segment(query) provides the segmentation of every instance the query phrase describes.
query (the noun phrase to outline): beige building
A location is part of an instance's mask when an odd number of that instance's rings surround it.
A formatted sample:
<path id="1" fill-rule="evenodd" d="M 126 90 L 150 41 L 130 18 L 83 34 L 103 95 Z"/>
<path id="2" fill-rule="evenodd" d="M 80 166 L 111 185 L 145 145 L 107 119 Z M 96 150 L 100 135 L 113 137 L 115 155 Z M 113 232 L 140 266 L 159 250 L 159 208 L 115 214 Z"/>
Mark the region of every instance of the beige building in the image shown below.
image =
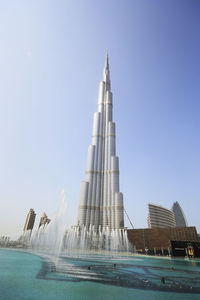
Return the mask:
<path id="1" fill-rule="evenodd" d="M 39 226 L 40 229 L 40 226 L 48 224 L 50 222 L 50 218 L 49 220 L 45 212 L 41 215 Z"/>
<path id="2" fill-rule="evenodd" d="M 176 224 L 174 212 L 168 209 L 161 206 L 149 203 L 148 206 L 149 211 L 148 216 L 148 228 L 158 228 L 175 227 L 176 225 Z"/>
<path id="3" fill-rule="evenodd" d="M 28 230 L 32 230 L 34 225 L 36 215 L 34 210 L 31 208 L 27 216 L 24 228 L 24 233 Z"/>

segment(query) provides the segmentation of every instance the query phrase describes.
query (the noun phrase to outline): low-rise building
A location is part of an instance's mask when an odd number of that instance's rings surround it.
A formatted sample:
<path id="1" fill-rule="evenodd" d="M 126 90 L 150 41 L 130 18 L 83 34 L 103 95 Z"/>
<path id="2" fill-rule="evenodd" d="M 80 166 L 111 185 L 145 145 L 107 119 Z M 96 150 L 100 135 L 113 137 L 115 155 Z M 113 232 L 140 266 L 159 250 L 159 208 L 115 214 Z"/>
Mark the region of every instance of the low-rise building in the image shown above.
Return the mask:
<path id="1" fill-rule="evenodd" d="M 133 249 L 134 249 L 138 252 L 152 254 L 156 254 L 165 255 L 170 254 L 173 249 L 172 244 L 176 241 L 177 246 L 179 242 L 195 243 L 199 243 L 197 231 L 195 227 L 167 227 L 165 228 L 155 228 L 151 229 L 147 228 L 141 229 L 128 229 L 127 231 L 128 239 L 131 244 Z M 200 254 L 200 247 L 199 249 L 199 256 Z"/>

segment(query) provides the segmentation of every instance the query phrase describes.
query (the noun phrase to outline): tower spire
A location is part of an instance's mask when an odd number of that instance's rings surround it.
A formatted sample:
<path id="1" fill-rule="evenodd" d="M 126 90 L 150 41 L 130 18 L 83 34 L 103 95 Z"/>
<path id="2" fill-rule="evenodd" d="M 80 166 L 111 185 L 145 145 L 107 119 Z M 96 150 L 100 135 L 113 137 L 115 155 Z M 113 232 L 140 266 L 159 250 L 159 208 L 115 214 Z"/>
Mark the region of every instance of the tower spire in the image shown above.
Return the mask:
<path id="1" fill-rule="evenodd" d="M 110 75 L 109 64 L 108 49 L 106 49 L 106 54 L 104 67 L 103 72 L 103 81 L 105 82 L 106 86 L 106 90 L 110 90 L 111 86 L 110 81 Z"/>
<path id="2" fill-rule="evenodd" d="M 109 60 L 108 53 L 108 49 L 106 49 L 106 53 L 105 62 L 104 68 L 106 69 L 109 69 Z"/>

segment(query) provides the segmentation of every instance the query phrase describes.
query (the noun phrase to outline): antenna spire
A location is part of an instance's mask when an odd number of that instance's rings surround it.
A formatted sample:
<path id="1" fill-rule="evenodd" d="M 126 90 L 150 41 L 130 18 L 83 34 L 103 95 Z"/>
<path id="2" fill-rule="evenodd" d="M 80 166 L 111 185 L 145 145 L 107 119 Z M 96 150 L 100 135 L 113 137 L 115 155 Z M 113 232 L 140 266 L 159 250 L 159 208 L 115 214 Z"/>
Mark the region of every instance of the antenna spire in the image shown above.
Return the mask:
<path id="1" fill-rule="evenodd" d="M 106 53 L 105 62 L 105 69 L 109 69 L 109 60 L 108 53 L 108 49 L 106 49 Z"/>

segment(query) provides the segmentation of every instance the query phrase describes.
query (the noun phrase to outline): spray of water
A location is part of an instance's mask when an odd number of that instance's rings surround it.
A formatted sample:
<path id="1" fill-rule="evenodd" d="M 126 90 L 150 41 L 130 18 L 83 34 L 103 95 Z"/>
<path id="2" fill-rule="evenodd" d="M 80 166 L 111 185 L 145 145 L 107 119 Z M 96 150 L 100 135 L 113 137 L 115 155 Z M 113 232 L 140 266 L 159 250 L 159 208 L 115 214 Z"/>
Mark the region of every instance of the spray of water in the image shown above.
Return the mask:
<path id="1" fill-rule="evenodd" d="M 64 234 L 66 230 L 66 215 L 67 207 L 65 194 L 64 190 L 62 190 L 61 195 L 61 201 L 60 206 L 58 210 L 53 217 L 50 223 L 40 227 L 39 229 L 32 232 L 29 244 L 29 248 L 40 251 L 48 251 L 58 257 L 60 252 L 62 248 Z"/>
<path id="2" fill-rule="evenodd" d="M 55 258 L 55 262 L 57 262 L 61 254 L 62 253 L 66 255 L 77 255 L 81 253 L 87 253 L 90 251 L 94 251 L 100 254 L 106 251 L 112 252 L 112 254 L 116 254 L 120 252 L 128 252 L 131 250 L 129 242 L 127 236 L 127 231 L 124 229 L 116 229 L 102 228 L 100 225 L 97 230 L 93 225 L 88 228 L 84 226 L 74 226 L 68 227 L 66 222 L 67 218 L 67 206 L 65 194 L 64 190 L 62 190 L 61 195 L 61 201 L 60 206 L 58 210 L 52 219 L 50 223 L 40 227 L 38 230 L 33 231 L 31 235 L 28 232 L 25 237 L 29 247 L 31 249 L 38 252 L 47 253 Z"/>

